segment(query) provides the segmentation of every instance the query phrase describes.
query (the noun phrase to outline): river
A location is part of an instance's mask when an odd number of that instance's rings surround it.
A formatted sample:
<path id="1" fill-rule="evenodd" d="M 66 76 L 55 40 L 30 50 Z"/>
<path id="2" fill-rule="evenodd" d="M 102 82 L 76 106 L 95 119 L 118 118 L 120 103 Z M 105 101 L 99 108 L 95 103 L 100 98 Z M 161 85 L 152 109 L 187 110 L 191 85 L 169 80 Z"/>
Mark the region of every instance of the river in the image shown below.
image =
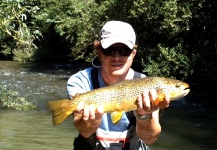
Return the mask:
<path id="1" fill-rule="evenodd" d="M 22 111 L 7 109 L 0 109 L 0 150 L 12 150 L 10 149 L 19 150 L 58 150 L 56 149 L 66 150 L 73 149 L 73 140 L 77 133 L 76 129 L 73 126 L 73 119 L 70 117 L 60 125 L 56 126 L 52 125 L 51 115 L 46 106 L 46 102 L 50 100 L 64 99 L 67 98 L 66 91 L 66 83 L 71 74 L 75 73 L 82 68 L 82 66 L 67 64 L 43 64 L 19 63 L 12 61 L 0 61 L 1 70 L 0 71 L 0 84 L 7 84 L 13 90 L 18 91 L 21 95 L 25 95 L 27 100 L 34 100 L 38 103 L 35 109 L 27 111 Z M 162 127 L 162 132 L 157 141 L 157 142 L 150 146 L 151 150 L 212 150 L 217 150 L 217 109 L 206 107 L 193 103 L 189 103 L 184 99 L 182 99 L 171 103 L 170 107 L 164 110 L 160 118 L 160 122 Z"/>

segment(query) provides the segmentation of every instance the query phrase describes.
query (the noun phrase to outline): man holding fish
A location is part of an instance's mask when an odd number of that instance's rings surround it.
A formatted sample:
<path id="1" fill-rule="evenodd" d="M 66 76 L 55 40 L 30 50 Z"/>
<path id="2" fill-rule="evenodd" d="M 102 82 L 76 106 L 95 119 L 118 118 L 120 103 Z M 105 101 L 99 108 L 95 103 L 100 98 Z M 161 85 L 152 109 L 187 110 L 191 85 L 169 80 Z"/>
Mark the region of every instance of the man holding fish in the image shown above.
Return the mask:
<path id="1" fill-rule="evenodd" d="M 74 142 L 74 150 L 82 149 L 103 149 L 129 149 L 134 150 L 147 149 L 149 148 L 145 145 L 154 143 L 157 139 L 161 131 L 161 127 L 159 121 L 159 109 L 168 107 L 170 102 L 169 96 L 165 94 L 164 98 L 162 102 L 155 102 L 158 95 L 155 89 L 146 90 L 138 96 L 136 102 L 137 108 L 133 114 L 134 119 L 129 119 L 130 114 L 124 113 L 117 123 L 113 123 L 110 117 L 111 113 L 104 113 L 103 106 L 87 105 L 82 102 L 78 103 L 77 108 L 74 112 L 74 126 L 79 130 L 79 135 Z M 103 87 L 111 85 L 127 79 L 133 79 L 136 73 L 140 77 L 145 77 L 145 75 L 135 72 L 131 67 L 135 56 L 137 52 L 135 43 L 136 41 L 136 36 L 134 30 L 130 24 L 119 21 L 109 21 L 102 27 L 99 40 L 94 41 L 94 46 L 101 64 L 101 66 L 97 66 L 97 75 L 96 77 L 99 83 L 99 87 Z M 77 93 L 82 93 L 93 90 L 92 79 L 91 70 L 94 68 L 87 68 L 71 76 L 67 83 L 67 89 L 69 97 L 73 100 Z"/>

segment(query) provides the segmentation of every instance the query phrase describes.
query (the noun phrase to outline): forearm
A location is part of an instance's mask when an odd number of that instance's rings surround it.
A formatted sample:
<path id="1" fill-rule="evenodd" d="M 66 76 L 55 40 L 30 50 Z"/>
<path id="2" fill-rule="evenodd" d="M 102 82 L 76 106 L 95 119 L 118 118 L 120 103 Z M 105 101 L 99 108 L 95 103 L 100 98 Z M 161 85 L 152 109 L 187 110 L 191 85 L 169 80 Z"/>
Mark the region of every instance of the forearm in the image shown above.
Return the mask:
<path id="1" fill-rule="evenodd" d="M 85 120 L 84 121 L 82 117 L 78 117 L 74 116 L 74 125 L 78 130 L 80 134 L 84 137 L 88 138 L 89 137 L 94 133 L 96 132 L 96 131 L 99 127 L 101 121 L 99 120 L 89 121 Z"/>
<path id="2" fill-rule="evenodd" d="M 153 117 L 151 119 L 147 120 L 137 120 L 136 130 L 137 132 L 138 137 L 145 142 L 145 143 L 150 144 L 154 143 L 157 139 L 159 135 L 161 132 L 161 125 L 160 127 L 158 116 L 155 116 L 157 115 L 153 113 Z"/>

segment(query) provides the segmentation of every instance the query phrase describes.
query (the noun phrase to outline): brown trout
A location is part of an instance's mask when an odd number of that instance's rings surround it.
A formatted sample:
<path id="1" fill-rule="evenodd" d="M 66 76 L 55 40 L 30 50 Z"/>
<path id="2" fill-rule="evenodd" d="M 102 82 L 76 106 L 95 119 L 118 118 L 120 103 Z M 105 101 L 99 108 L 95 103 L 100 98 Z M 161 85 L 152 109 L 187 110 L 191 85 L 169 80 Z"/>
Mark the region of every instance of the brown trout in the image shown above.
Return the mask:
<path id="1" fill-rule="evenodd" d="M 84 93 L 79 94 L 72 100 L 60 100 L 50 101 L 46 104 L 52 113 L 53 123 L 55 126 L 61 123 L 76 109 L 79 102 L 84 102 L 85 106 L 86 105 L 94 104 L 96 108 L 99 105 L 103 106 L 104 113 L 111 113 L 111 118 L 113 123 L 118 122 L 124 112 L 135 110 L 137 109 L 135 102 L 138 96 L 145 90 L 155 89 L 157 93 L 158 97 L 154 102 L 158 103 L 164 100 L 164 94 L 168 94 L 171 100 L 173 100 L 181 98 L 188 94 L 190 90 L 188 84 L 179 80 L 161 77 L 148 77 L 144 78 L 127 80 L 105 87 L 100 88 Z"/>

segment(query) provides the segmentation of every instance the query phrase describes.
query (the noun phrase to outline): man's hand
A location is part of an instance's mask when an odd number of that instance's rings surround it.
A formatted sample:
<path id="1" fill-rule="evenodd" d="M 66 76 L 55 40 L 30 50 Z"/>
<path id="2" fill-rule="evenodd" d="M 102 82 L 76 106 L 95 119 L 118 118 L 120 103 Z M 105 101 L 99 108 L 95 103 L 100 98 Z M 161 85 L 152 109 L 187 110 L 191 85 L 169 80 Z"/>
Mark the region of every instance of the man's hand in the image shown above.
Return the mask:
<path id="1" fill-rule="evenodd" d="M 77 108 L 74 112 L 74 124 L 75 126 L 79 131 L 82 136 L 87 137 L 91 136 L 99 127 L 101 123 L 103 112 L 104 114 L 103 108 L 104 107 L 100 106 L 95 107 L 95 105 L 84 105 L 84 103 L 82 102 L 80 102 L 77 107 Z"/>
<path id="2" fill-rule="evenodd" d="M 157 110 L 161 108 L 165 108 L 169 106 L 170 100 L 168 95 L 165 95 L 165 96 L 162 102 L 156 102 L 157 97 L 157 93 L 156 90 L 153 89 L 149 91 L 145 90 L 142 94 L 138 96 L 136 103 L 137 104 L 137 108 L 136 113 L 140 116 L 146 115 L 147 114 L 151 114 Z"/>
<path id="3" fill-rule="evenodd" d="M 86 120 L 84 121 L 92 120 L 96 120 L 101 119 L 102 116 L 104 112 L 103 111 L 103 106 L 99 106 L 95 107 L 96 106 L 92 104 L 90 105 L 85 105 L 83 104 L 85 103 L 82 102 L 78 103 L 77 109 L 74 112 L 75 117 L 77 116 L 81 119 Z"/>

